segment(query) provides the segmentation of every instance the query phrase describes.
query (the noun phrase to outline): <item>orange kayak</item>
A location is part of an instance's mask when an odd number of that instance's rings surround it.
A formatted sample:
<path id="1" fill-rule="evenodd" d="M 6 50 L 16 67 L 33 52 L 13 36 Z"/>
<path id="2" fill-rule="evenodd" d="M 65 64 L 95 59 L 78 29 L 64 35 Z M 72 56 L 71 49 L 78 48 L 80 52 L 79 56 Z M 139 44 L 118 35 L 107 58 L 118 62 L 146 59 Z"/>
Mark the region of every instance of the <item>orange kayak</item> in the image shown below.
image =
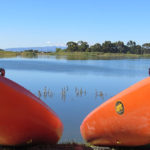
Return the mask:
<path id="1" fill-rule="evenodd" d="M 80 128 L 82 136 L 86 141 L 94 145 L 115 146 L 141 146 L 143 145 L 150 144 L 150 77 L 149 77 L 145 79 L 128 88 L 110 99 L 101 105 L 93 111 L 86 117 L 82 123 Z"/>
<path id="2" fill-rule="evenodd" d="M 57 143 L 61 136 L 63 131 L 63 125 L 62 123 L 55 113 L 43 102 L 40 99 L 24 88 L 16 83 L 2 76 L 0 76 L 0 144 L 3 145 L 21 145 L 33 143 L 33 144 L 37 143 L 44 144 L 53 144 Z"/>

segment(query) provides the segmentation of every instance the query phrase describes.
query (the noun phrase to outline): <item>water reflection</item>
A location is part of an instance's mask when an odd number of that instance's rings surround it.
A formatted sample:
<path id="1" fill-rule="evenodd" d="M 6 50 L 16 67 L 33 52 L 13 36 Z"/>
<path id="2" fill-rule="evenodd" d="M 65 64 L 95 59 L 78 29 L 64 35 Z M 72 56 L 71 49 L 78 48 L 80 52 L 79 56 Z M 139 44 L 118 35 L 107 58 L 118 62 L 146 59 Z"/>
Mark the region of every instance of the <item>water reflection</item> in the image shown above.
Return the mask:
<path id="1" fill-rule="evenodd" d="M 48 57 L 47 59 L 42 58 L 35 59 L 37 58 L 27 59 L 26 59 L 18 57 L 19 58 L 9 59 L 0 59 L 0 67 L 7 69 L 20 70 L 35 71 L 39 71 L 64 73 L 77 74 L 81 74 L 85 75 L 90 73 L 91 74 L 107 76 L 122 76 L 127 77 L 143 76 L 143 73 L 146 73 L 148 76 L 148 70 L 150 62 L 150 60 L 146 59 L 134 59 L 114 60 L 87 60 L 89 61 L 81 60 L 72 60 L 70 61 L 62 59 L 58 61 L 54 58 L 56 57 L 52 57 L 52 59 Z"/>

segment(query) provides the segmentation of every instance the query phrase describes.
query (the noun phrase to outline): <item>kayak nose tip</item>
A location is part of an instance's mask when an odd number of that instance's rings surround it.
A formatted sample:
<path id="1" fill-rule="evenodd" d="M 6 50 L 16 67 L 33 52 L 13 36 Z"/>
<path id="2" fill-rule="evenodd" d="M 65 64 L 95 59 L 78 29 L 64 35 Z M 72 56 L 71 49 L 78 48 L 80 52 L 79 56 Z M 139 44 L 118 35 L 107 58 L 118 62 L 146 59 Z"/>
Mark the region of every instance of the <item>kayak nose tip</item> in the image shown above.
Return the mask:
<path id="1" fill-rule="evenodd" d="M 5 75 L 5 69 L 1 68 L 0 69 L 0 75 L 4 77 Z"/>

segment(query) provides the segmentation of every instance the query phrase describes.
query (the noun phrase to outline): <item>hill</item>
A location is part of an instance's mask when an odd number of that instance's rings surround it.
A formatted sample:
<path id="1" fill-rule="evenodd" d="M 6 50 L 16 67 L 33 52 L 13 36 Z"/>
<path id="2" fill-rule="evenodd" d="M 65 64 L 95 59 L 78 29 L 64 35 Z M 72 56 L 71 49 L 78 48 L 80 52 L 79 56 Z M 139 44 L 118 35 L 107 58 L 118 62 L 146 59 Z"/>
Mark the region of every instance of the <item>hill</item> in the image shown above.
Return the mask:
<path id="1" fill-rule="evenodd" d="M 56 51 L 56 47 L 57 48 L 65 49 L 67 47 L 59 46 L 46 46 L 44 47 L 25 47 L 11 48 L 4 49 L 7 51 L 13 51 L 17 52 L 27 50 L 32 50 L 30 49 L 35 50 L 47 52 L 55 52 Z"/>

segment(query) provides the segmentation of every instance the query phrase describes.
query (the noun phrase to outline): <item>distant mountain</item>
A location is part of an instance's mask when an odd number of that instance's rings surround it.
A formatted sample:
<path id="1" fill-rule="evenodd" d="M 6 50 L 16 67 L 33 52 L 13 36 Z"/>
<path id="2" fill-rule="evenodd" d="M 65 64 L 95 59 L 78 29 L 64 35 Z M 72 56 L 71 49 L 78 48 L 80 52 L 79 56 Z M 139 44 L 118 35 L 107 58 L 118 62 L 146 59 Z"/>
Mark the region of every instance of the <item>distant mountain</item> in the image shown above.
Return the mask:
<path id="1" fill-rule="evenodd" d="M 67 47 L 59 46 L 47 46 L 43 47 L 26 47 L 12 48 L 8 48 L 4 50 L 11 51 L 16 51 L 17 52 L 27 50 L 32 50 L 30 49 L 35 50 L 47 52 L 55 52 L 56 51 L 56 47 L 57 48 L 65 49 Z"/>

